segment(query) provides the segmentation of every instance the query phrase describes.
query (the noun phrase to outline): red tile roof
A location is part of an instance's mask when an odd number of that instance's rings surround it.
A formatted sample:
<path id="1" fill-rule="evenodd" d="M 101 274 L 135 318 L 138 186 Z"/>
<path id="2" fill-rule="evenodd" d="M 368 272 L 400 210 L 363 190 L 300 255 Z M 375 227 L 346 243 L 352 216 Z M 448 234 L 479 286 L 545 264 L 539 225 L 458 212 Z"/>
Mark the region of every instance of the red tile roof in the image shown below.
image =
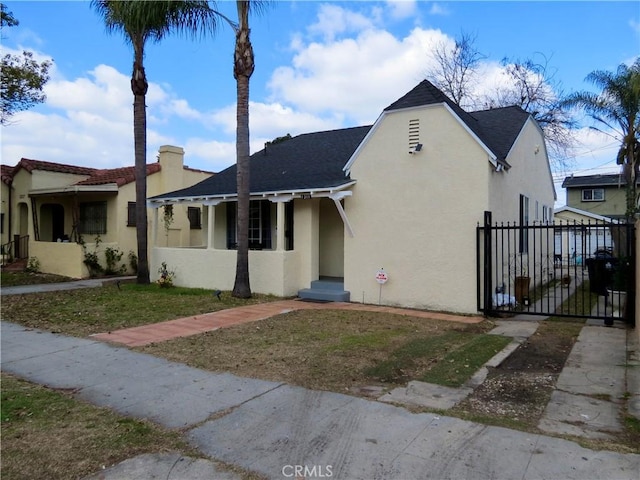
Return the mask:
<path id="1" fill-rule="evenodd" d="M 7 185 L 10 185 L 12 181 L 13 175 L 13 169 L 15 168 L 7 165 L 0 165 L 0 171 L 1 181 Z"/>
<path id="2" fill-rule="evenodd" d="M 41 170 L 62 173 L 81 175 L 90 175 L 97 170 L 93 168 L 76 166 L 30 159 L 22 158 L 18 164 L 14 168 L 14 175 L 21 168 L 23 168 L 29 172 L 36 170 Z"/>
<path id="3" fill-rule="evenodd" d="M 87 179 L 77 182 L 76 185 L 98 185 L 115 183 L 120 187 L 124 185 L 135 181 L 135 167 L 123 167 L 121 168 L 97 170 Z M 151 164 L 147 164 L 147 175 L 159 172 L 161 169 L 160 163 L 155 163 Z"/>
<path id="4" fill-rule="evenodd" d="M 34 170 L 40 170 L 63 173 L 87 176 L 87 178 L 77 182 L 73 185 L 92 185 L 117 184 L 119 188 L 124 185 L 135 181 L 135 167 L 131 166 L 111 169 L 100 169 L 70 165 L 31 159 L 22 158 L 16 166 L 1 165 L 1 181 L 9 185 L 17 172 L 22 168 L 30 172 Z M 147 176 L 161 171 L 161 167 L 159 163 L 147 164 Z M 194 169 L 184 166 L 185 170 L 208 173 L 214 173 Z"/>

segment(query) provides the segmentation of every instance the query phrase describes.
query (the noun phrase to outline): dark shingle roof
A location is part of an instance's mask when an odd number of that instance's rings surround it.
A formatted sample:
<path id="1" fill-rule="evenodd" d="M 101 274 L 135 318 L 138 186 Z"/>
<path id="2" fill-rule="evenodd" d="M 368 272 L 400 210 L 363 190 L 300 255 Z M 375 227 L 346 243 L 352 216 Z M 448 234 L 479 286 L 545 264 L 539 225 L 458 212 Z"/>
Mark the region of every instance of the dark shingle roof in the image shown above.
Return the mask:
<path id="1" fill-rule="evenodd" d="M 342 169 L 361 142 L 371 127 L 366 126 L 298 135 L 283 142 L 269 145 L 264 149 L 253 154 L 250 159 L 250 189 L 252 193 L 260 193 L 332 188 L 349 183 L 350 179 Z M 236 164 L 191 187 L 154 197 L 154 199 L 189 197 L 197 197 L 236 194 Z"/>
<path id="2" fill-rule="evenodd" d="M 566 177 L 563 182 L 562 187 L 567 188 L 587 187 L 626 186 L 626 180 L 622 174 L 599 174 L 597 175 L 581 176 L 575 176 Z"/>
<path id="3" fill-rule="evenodd" d="M 527 112 L 516 106 L 472 112 L 466 112 L 429 81 L 424 80 L 408 93 L 384 109 L 384 111 L 389 111 L 426 105 L 447 104 L 468 127 L 496 156 L 498 160 L 504 161 L 517 137 L 529 116 Z"/>

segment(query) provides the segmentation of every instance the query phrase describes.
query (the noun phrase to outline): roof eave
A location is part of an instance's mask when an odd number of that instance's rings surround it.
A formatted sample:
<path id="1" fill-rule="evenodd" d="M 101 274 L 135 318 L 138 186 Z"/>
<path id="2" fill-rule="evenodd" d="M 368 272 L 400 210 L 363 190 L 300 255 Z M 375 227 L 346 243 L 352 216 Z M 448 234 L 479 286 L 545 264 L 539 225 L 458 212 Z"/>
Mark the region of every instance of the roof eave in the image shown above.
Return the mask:
<path id="1" fill-rule="evenodd" d="M 354 185 L 356 181 L 353 180 L 337 186 L 299 189 L 289 189 L 272 191 L 256 192 L 251 192 L 250 197 L 253 200 L 267 199 L 273 201 L 287 201 L 298 198 L 302 199 L 327 197 L 336 192 L 343 191 Z M 154 208 L 169 204 L 192 203 L 199 203 L 213 205 L 220 203 L 237 201 L 237 193 L 231 193 L 227 194 L 223 194 L 192 196 L 153 198 L 147 201 L 148 206 Z"/>
<path id="2" fill-rule="evenodd" d="M 67 194 L 90 193 L 117 193 L 119 189 L 118 185 L 114 183 L 109 184 L 95 185 L 72 185 L 61 187 L 35 189 L 29 190 L 29 196 L 39 196 L 57 194 Z"/>

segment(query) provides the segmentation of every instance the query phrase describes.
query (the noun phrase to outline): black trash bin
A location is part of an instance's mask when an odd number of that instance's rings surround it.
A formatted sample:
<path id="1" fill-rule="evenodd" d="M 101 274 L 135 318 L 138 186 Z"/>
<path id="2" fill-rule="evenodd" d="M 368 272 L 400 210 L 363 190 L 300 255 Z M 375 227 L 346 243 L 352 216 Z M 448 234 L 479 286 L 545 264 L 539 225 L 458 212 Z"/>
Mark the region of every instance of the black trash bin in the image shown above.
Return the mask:
<path id="1" fill-rule="evenodd" d="M 606 296 L 607 294 L 607 287 L 611 287 L 613 280 L 613 276 L 618 260 L 617 258 L 607 258 L 597 257 L 588 259 L 585 261 L 588 271 L 590 286 L 590 292 Z"/>

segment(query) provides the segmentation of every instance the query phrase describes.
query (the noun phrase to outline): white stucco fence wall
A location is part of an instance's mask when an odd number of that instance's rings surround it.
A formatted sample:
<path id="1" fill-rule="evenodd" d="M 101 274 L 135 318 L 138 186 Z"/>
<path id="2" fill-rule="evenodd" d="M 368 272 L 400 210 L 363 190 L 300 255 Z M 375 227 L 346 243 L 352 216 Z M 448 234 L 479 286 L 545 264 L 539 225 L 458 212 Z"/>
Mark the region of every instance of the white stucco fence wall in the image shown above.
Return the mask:
<path id="1" fill-rule="evenodd" d="M 224 250 L 189 248 L 161 248 L 155 247 L 153 251 L 150 273 L 151 281 L 155 281 L 159 278 L 158 270 L 163 262 L 166 262 L 168 270 L 175 272 L 174 284 L 177 286 L 226 290 L 232 290 L 235 278 L 237 252 L 233 250 Z M 252 292 L 280 296 L 295 296 L 300 287 L 299 270 L 299 253 L 295 251 L 273 251 L 261 250 L 249 252 L 249 263 L 250 285 Z"/>

